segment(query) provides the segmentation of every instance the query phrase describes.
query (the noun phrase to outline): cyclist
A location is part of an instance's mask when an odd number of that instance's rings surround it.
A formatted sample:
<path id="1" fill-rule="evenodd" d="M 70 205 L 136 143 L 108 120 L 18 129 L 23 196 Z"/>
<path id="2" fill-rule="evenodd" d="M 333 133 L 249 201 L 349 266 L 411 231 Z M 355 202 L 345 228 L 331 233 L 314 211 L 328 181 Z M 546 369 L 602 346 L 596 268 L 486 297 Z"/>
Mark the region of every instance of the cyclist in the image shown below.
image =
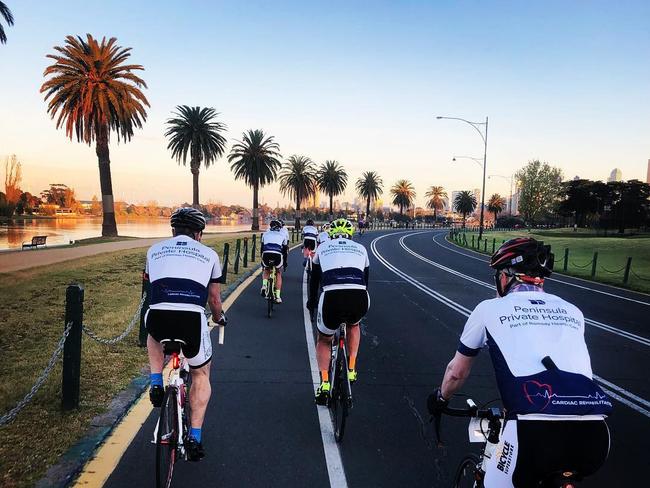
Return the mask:
<path id="1" fill-rule="evenodd" d="M 267 292 L 269 275 L 272 267 L 276 267 L 276 280 L 275 299 L 276 303 L 282 303 L 281 295 L 283 258 L 287 252 L 288 242 L 282 230 L 281 222 L 276 218 L 269 223 L 269 229 L 262 236 L 262 255 L 261 260 L 263 268 L 261 295 L 266 296 Z"/>
<path id="2" fill-rule="evenodd" d="M 326 405 L 330 394 L 329 365 L 333 335 L 342 323 L 346 323 L 349 349 L 348 379 L 352 382 L 357 380 L 356 362 L 360 340 L 359 322 L 366 314 L 369 308 L 369 296 L 367 290 L 369 271 L 369 262 L 366 249 L 362 245 L 350 240 L 354 233 L 354 226 L 349 220 L 341 218 L 332 222 L 329 231 L 330 239 L 319 246 L 314 257 L 307 307 L 311 313 L 318 307 L 317 321 L 318 333 L 316 352 L 321 378 L 321 382 L 316 394 L 316 402 L 320 405 Z M 318 290 L 322 284 L 323 292 L 318 300 Z"/>
<path id="3" fill-rule="evenodd" d="M 485 477 L 485 488 L 535 486 L 543 478 L 557 472 L 575 471 L 581 476 L 588 476 L 597 471 L 607 458 L 610 438 L 604 418 L 611 412 L 611 402 L 592 378 L 591 360 L 584 339 L 584 316 L 576 306 L 543 290 L 544 279 L 552 273 L 554 257 L 549 246 L 530 238 L 517 238 L 505 242 L 492 256 L 490 266 L 495 269 L 497 298 L 480 302 L 468 319 L 461 336 L 457 352 L 447 367 L 442 384 L 428 399 L 429 410 L 433 415 L 441 411 L 470 374 L 472 363 L 483 346 L 488 345 L 506 415 L 506 422 L 497 452 L 489 461 Z"/>
<path id="4" fill-rule="evenodd" d="M 329 236 L 328 231 L 330 227 L 330 223 L 326 223 L 321 226 L 321 231 L 318 235 L 317 240 L 317 245 L 320 245 L 325 242 L 329 240 Z"/>
<path id="5" fill-rule="evenodd" d="M 314 224 L 313 219 L 309 218 L 311 219 L 307 219 L 306 224 L 303 228 L 301 233 L 303 240 L 303 266 L 305 266 L 308 258 L 311 252 L 315 251 L 317 243 L 318 231 Z"/>
<path id="6" fill-rule="evenodd" d="M 284 266 L 283 267 L 284 271 L 286 271 L 288 266 L 288 244 L 290 241 L 290 237 L 288 229 L 285 225 L 285 224 L 284 220 L 280 219 L 278 219 L 281 225 L 281 230 L 287 242 L 287 246 L 285 248 L 283 255 Z"/>
<path id="7" fill-rule="evenodd" d="M 145 316 L 145 323 L 148 333 L 147 345 L 151 374 L 150 400 L 155 407 L 161 407 L 164 394 L 162 375 L 164 355 L 160 340 L 165 339 L 178 339 L 182 341 L 182 351 L 189 363 L 192 379 L 189 396 L 191 417 L 191 426 L 186 445 L 189 460 L 197 461 L 204 457 L 201 430 L 206 410 L 211 394 L 211 388 L 209 378 L 212 347 L 205 311 L 206 299 L 214 317 L 220 318 L 218 323 L 225 325 L 220 296 L 221 265 L 217 253 L 212 249 L 200 243 L 206 220 L 201 212 L 193 208 L 178 208 L 171 216 L 172 238 L 154 244 L 147 252 L 145 276 L 150 282 L 150 304 Z"/>
<path id="8" fill-rule="evenodd" d="M 360 235 L 363 235 L 364 233 L 365 226 L 365 222 L 363 218 L 359 218 L 358 223 L 358 227 Z"/>

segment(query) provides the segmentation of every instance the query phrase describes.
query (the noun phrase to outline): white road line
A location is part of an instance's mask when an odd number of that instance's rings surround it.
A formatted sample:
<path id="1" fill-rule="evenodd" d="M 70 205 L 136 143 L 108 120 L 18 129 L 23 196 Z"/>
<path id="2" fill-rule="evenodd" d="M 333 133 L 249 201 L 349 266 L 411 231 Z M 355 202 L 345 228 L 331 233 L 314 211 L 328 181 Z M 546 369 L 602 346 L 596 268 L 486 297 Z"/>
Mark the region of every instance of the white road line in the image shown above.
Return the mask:
<path id="1" fill-rule="evenodd" d="M 327 408 L 316 406 L 319 420 L 322 440 L 329 479 L 331 488 L 347 488 L 347 482 L 339 449 L 335 439 L 331 417 Z M 306 307 L 307 298 L 307 282 L 306 273 L 303 274 L 302 295 L 302 300 L 304 324 L 314 391 L 314 394 L 320 382 L 318 363 L 317 364 L 312 326 L 310 315 Z"/>
<path id="2" fill-rule="evenodd" d="M 629 301 L 643 305 L 650 306 L 650 302 L 635 299 L 593 288 L 566 281 L 556 278 L 547 278 L 548 280 L 553 281 L 585 290 L 591 291 L 623 300 Z M 435 239 L 444 233 L 434 234 L 432 239 L 435 244 L 449 251 L 477 260 L 485 262 L 490 262 L 488 260 L 466 253 L 455 250 L 442 244 Z M 572 277 L 572 278 L 587 282 L 587 280 L 584 280 L 578 277 Z M 608 286 L 607 284 L 603 284 L 603 286 Z"/>
<path id="3" fill-rule="evenodd" d="M 428 295 L 464 316 L 469 317 L 471 311 L 463 306 L 430 288 L 409 275 L 400 270 L 389 262 L 378 252 L 376 242 L 390 235 L 384 235 L 374 239 L 371 243 L 370 247 L 373 254 L 385 267 Z M 636 404 L 631 400 L 636 400 L 645 405 L 650 404 L 648 401 L 596 375 L 593 375 L 594 380 L 617 391 L 621 395 L 611 392 L 608 388 L 607 393 L 617 400 L 649 418 L 650 418 L 650 410 L 647 410 Z M 623 395 L 628 398 L 620 396 Z"/>
<path id="4" fill-rule="evenodd" d="M 440 269 L 466 280 L 494 291 L 496 286 L 470 276 L 431 260 L 414 251 L 405 244 L 404 240 L 408 237 L 415 235 L 421 234 L 426 232 L 419 232 L 402 236 L 399 240 L 400 246 L 410 254 L 420 260 Z M 632 333 L 585 317 L 585 323 L 589 325 L 606 331 L 647 346 L 650 346 L 650 339 Z"/>

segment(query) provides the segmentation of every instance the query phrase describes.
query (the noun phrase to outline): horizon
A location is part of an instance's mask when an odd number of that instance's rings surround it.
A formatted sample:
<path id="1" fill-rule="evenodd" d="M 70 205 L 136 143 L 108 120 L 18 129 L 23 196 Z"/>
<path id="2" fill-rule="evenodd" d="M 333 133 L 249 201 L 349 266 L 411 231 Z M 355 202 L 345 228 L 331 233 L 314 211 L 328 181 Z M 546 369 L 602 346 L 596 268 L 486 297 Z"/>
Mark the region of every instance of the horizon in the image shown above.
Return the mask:
<path id="1" fill-rule="evenodd" d="M 613 168 L 621 168 L 623 180 L 645 179 L 650 153 L 647 86 L 650 43 L 645 24 L 650 8 L 645 2 L 570 4 L 550 2 L 540 6 L 501 2 L 483 6 L 465 2 L 392 4 L 388 2 L 373 3 L 371 8 L 343 3 L 311 4 L 284 2 L 263 10 L 263 3 L 174 6 L 162 5 L 152 18 L 150 6 L 119 1 L 99 10 L 76 0 L 63 9 L 51 2 L 25 1 L 10 5 L 16 24 L 6 29 L 8 42 L 0 47 L 8 73 L 0 82 L 4 118 L 0 116 L 0 159 L 15 153 L 23 165 L 23 190 L 38 194 L 56 179 L 74 188 L 81 201 L 100 195 L 95 147 L 68 140 L 46 113 L 46 105 L 39 90 L 48 55 L 68 34 L 116 37 L 119 45 L 132 48 L 130 61 L 145 66 L 140 74 L 150 87 L 144 92 L 151 104 L 147 121 L 128 144 L 110 144 L 115 199 L 134 203 L 155 200 L 162 206 L 192 200 L 190 167 L 179 166 L 166 149 L 165 122 L 177 104 L 213 106 L 227 126 L 228 151 L 244 130 L 262 128 L 277 139 L 283 157 L 301 153 L 320 163 L 327 159 L 338 159 L 348 172 L 348 187 L 340 202 L 355 200 L 354 182 L 363 171 L 376 170 L 384 180 L 384 201 L 391 185 L 399 178 L 411 179 L 417 191 L 416 206 L 424 206 L 424 192 L 432 185 L 443 186 L 448 192 L 481 188 L 481 172 L 470 159 L 451 163 L 453 155 L 481 156 L 483 144 L 471 128 L 459 122 L 435 120 L 436 114 L 478 121 L 490 118 L 486 173 L 509 176 L 533 158 L 561 168 L 565 179 L 581 178 L 605 181 Z M 252 191 L 234 178 L 224 156 L 200 175 L 201 201 L 252 206 Z M 260 189 L 260 203 L 283 206 L 290 201 L 279 193 L 277 183 Z M 503 178 L 486 179 L 486 196 L 496 192 L 508 197 L 510 184 Z M 249 73 L 251 56 L 256 64 Z"/>

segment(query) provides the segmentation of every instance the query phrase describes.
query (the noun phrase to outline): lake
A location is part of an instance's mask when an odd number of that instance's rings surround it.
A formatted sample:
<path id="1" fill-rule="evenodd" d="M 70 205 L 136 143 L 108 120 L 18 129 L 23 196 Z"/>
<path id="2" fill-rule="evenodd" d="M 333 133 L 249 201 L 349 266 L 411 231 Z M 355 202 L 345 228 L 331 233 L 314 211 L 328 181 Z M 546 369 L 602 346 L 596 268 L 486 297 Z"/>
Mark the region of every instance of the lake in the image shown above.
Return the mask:
<path id="1" fill-rule="evenodd" d="M 23 242 L 31 242 L 32 237 L 38 235 L 48 235 L 47 245 L 63 244 L 82 239 L 101 236 L 102 218 L 56 218 L 54 219 L 36 219 L 15 221 L 8 224 L 0 222 L 0 249 L 15 248 L 20 248 Z M 118 234 L 122 236 L 145 237 L 162 237 L 171 236 L 169 218 L 125 219 L 117 219 Z M 231 224 L 215 221 L 211 221 L 206 228 L 206 232 L 231 232 L 249 230 L 251 225 L 236 223 Z"/>

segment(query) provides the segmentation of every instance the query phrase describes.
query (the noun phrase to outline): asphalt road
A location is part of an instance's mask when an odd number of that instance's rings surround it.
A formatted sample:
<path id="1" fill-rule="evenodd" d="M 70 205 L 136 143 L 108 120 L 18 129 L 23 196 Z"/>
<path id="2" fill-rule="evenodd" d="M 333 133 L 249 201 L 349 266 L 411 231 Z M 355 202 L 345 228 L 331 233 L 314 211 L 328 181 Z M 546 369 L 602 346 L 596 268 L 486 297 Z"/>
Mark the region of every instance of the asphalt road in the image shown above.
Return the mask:
<path id="1" fill-rule="evenodd" d="M 205 460 L 198 464 L 178 463 L 173 486 L 268 487 L 274 486 L 345 487 L 446 487 L 460 457 L 478 446 L 467 444 L 467 423 L 461 419 L 444 419 L 443 432 L 445 447 L 434 447 L 425 407 L 426 395 L 439 383 L 445 367 L 454 352 L 467 313 L 482 299 L 493 297 L 492 274 L 481 255 L 452 246 L 439 231 L 410 231 L 386 234 L 370 233 L 358 239 L 368 248 L 371 261 L 371 309 L 362 324 L 363 335 L 358 367 L 360 379 L 354 387 L 355 403 L 343 442 L 338 450 L 327 433 L 323 434 L 313 397 L 314 388 L 304 321 L 300 255 L 293 251 L 283 287 L 283 302 L 272 319 L 267 319 L 257 283 L 246 290 L 230 309 L 225 345 L 216 345 L 212 369 L 213 394 L 204 428 Z M 589 320 L 586 334 L 594 371 L 602 385 L 617 396 L 614 415 L 608 420 L 613 439 L 609 462 L 596 476 L 580 485 L 588 487 L 637 485 L 650 447 L 650 385 L 647 378 L 649 336 L 647 315 L 650 310 L 650 297 L 557 275 L 546 288 L 579 306 Z M 150 442 L 156 419 L 150 417 L 130 446 L 105 486 L 153 486 L 154 446 Z M 480 404 L 499 398 L 488 354 L 482 352 L 463 391 Z M 325 457 L 335 452 L 342 462 L 345 478 L 329 475 Z"/>

